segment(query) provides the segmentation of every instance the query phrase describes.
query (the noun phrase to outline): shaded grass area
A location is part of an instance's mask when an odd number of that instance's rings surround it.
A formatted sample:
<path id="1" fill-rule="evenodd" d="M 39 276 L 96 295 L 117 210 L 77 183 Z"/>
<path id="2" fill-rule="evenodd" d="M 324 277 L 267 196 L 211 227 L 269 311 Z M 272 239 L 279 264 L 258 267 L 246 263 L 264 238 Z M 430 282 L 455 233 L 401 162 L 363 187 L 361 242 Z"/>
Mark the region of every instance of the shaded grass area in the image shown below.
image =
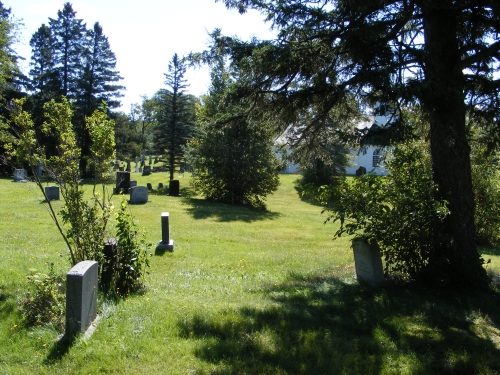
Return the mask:
<path id="1" fill-rule="evenodd" d="M 237 310 L 227 310 L 220 316 L 195 315 L 179 323 L 182 337 L 204 339 L 195 351 L 198 357 L 217 366 L 210 374 L 368 374 L 391 373 L 427 374 L 455 374 L 496 373 L 500 371 L 500 331 L 490 326 L 500 327 L 499 307 L 500 295 L 495 293 L 470 296 L 458 295 L 443 295 L 437 292 L 393 285 L 385 288 L 373 289 L 335 277 L 291 275 L 286 282 L 266 288 L 265 295 L 273 303 L 267 308 L 242 307 Z"/>
<path id="2" fill-rule="evenodd" d="M 27 288 L 26 273 L 33 268 L 44 271 L 46 262 L 56 263 L 56 270 L 62 274 L 69 269 L 64 245 L 43 207 L 27 186 L 0 179 L 5 198 L 0 203 L 0 226 L 4 229 L 0 238 L 0 338 L 0 374 L 7 374 L 264 374 L 500 374 L 500 300 L 497 292 L 468 295 L 446 293 L 392 285 L 376 290 L 358 284 L 354 277 L 353 258 L 348 237 L 332 241 L 333 225 L 325 224 L 321 209 L 300 199 L 294 186 L 295 176 L 282 176 L 280 190 L 268 199 L 268 210 L 264 211 L 203 201 L 190 190 L 188 178 L 181 178 L 181 197 L 170 197 L 160 192 L 150 195 L 148 204 L 130 206 L 134 220 L 152 244 L 161 239 L 160 214 L 165 211 L 170 212 L 171 238 L 175 240 L 175 252 L 152 257 L 145 293 L 131 296 L 117 303 L 99 298 L 99 324 L 91 338 L 79 337 L 71 342 L 60 340 L 57 332 L 47 327 L 24 328 L 20 324 L 17 306 Z M 148 176 L 134 175 L 140 186 L 168 182 L 166 172 Z M 492 253 L 491 269 L 498 270 L 498 256 Z M 115 206 L 128 195 L 117 195 L 112 198 Z"/>

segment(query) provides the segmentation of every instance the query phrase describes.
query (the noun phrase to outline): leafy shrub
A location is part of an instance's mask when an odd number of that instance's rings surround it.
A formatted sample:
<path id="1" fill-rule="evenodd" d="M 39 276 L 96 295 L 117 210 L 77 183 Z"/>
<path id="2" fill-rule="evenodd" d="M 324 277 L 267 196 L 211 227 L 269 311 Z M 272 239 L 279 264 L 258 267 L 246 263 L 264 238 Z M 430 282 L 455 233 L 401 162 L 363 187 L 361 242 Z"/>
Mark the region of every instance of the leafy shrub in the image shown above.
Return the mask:
<path id="1" fill-rule="evenodd" d="M 118 295 L 125 296 L 132 292 L 139 290 L 143 285 L 147 267 L 149 267 L 149 259 L 147 254 L 148 246 L 145 241 L 144 237 L 140 238 L 136 226 L 133 221 L 126 201 L 122 200 L 119 211 L 116 214 L 116 246 L 112 247 L 112 254 L 104 261 L 101 274 L 101 286 L 104 291 L 116 293 Z M 104 279 L 102 275 L 110 275 Z"/>
<path id="2" fill-rule="evenodd" d="M 472 148 L 472 174 L 473 188 L 475 199 L 475 215 L 476 237 L 478 244 L 489 246 L 495 246 L 499 244 L 500 240 L 500 202 L 500 174 L 498 170 L 498 158 L 496 153 L 488 152 L 487 148 L 476 143 Z"/>
<path id="3" fill-rule="evenodd" d="M 445 202 L 435 200 L 434 195 L 437 188 L 432 181 L 427 146 L 424 142 L 411 142 L 396 146 L 385 162 L 390 175 L 383 177 L 370 174 L 348 180 L 342 178 L 336 186 L 322 188 L 322 203 L 329 203 L 327 210 L 331 213 L 327 220 L 339 221 L 341 225 L 335 236 L 339 237 L 343 234 L 364 238 L 369 242 L 376 241 L 380 246 L 385 262 L 385 272 L 400 274 L 411 279 L 416 279 L 422 275 L 434 249 L 440 246 L 444 240 L 441 236 L 443 219 L 448 213 Z"/>
<path id="4" fill-rule="evenodd" d="M 56 275 L 53 269 L 53 264 L 50 264 L 48 273 L 40 273 L 33 269 L 27 277 L 29 284 L 29 289 L 24 300 L 20 302 L 19 309 L 24 323 L 28 326 L 43 324 L 47 324 L 52 326 L 60 332 L 64 332 L 65 322 L 65 318 L 66 284 L 64 276 Z"/>

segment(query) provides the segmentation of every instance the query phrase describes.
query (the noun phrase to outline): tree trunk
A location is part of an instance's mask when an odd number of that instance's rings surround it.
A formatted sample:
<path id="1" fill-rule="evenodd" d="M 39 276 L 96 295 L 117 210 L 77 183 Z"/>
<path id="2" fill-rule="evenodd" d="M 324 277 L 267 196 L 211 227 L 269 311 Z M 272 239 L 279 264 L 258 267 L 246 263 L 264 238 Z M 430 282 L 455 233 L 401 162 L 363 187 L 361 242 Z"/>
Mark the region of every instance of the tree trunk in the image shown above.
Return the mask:
<path id="1" fill-rule="evenodd" d="M 421 99 L 430 124 L 430 134 L 433 177 L 439 188 L 438 197 L 449 202 L 450 215 L 445 219 L 445 245 L 438 249 L 431 259 L 430 268 L 444 280 L 471 285 L 475 283 L 485 288 L 487 281 L 486 274 L 476 247 L 474 219 L 474 199 L 472 187 L 470 160 L 470 147 L 468 143 L 465 120 L 466 110 L 464 102 L 464 79 L 462 71 L 455 68 L 461 59 L 457 34 L 458 11 L 453 9 L 451 0 L 440 1 L 437 7 L 433 1 L 423 0 L 425 50 L 427 58 L 425 66 L 425 86 Z"/>

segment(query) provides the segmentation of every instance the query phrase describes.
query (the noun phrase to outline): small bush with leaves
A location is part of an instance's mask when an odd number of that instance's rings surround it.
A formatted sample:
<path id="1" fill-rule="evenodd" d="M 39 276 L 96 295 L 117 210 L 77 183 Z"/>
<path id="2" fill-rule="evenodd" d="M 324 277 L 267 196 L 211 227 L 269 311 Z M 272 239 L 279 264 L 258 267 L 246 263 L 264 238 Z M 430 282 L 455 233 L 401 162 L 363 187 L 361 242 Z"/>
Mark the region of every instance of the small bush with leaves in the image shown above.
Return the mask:
<path id="1" fill-rule="evenodd" d="M 65 286 L 65 280 L 64 276 L 58 275 L 53 271 L 53 264 L 50 264 L 48 273 L 40 273 L 33 269 L 27 277 L 29 284 L 29 289 L 24 300 L 20 301 L 19 308 L 24 323 L 28 326 L 43 324 L 47 324 L 53 327 L 60 332 L 64 332 L 65 318 L 65 303 L 66 299 Z"/>
<path id="2" fill-rule="evenodd" d="M 500 211 L 500 173 L 498 170 L 498 152 L 490 151 L 485 146 L 475 142 L 472 147 L 472 163 L 471 167 L 472 173 L 473 188 L 475 199 L 475 215 L 476 237 L 478 244 L 488 246 L 497 246 L 500 242 L 500 217 L 498 214 Z"/>
<path id="3" fill-rule="evenodd" d="M 102 286 L 105 291 L 115 293 L 121 296 L 125 296 L 132 292 L 139 290 L 143 285 L 147 267 L 149 267 L 149 259 L 147 254 L 148 246 L 145 241 L 144 237 L 140 238 L 137 228 L 133 221 L 126 201 L 122 200 L 119 211 L 115 214 L 116 220 L 116 246 L 113 246 L 113 254 L 105 261 L 103 274 L 109 273 L 109 280 L 103 280 Z"/>
<path id="4" fill-rule="evenodd" d="M 364 238 L 369 242 L 376 241 L 380 246 L 385 262 L 386 274 L 397 273 L 414 280 L 422 276 L 433 250 L 441 246 L 444 239 L 441 235 L 442 222 L 448 213 L 446 202 L 434 200 L 434 195 L 437 188 L 432 181 L 427 146 L 424 142 L 410 142 L 393 148 L 392 155 L 385 160 L 386 166 L 390 173 L 384 177 L 368 174 L 361 177 L 356 177 L 351 181 L 343 179 L 336 186 L 323 188 L 322 194 L 323 202 L 329 204 L 327 210 L 332 213 L 326 220 L 339 221 L 341 225 L 335 236 L 339 237 L 343 234 Z"/>

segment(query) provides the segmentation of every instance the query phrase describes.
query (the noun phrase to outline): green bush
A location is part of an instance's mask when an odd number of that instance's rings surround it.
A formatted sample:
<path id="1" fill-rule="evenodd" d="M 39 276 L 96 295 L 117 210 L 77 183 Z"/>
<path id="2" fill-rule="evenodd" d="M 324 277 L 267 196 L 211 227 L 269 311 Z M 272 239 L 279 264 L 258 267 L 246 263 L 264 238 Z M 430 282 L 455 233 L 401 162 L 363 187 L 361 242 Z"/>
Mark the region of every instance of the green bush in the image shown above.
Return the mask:
<path id="1" fill-rule="evenodd" d="M 475 215 L 476 237 L 478 244 L 488 246 L 497 246 L 500 242 L 500 173 L 498 170 L 498 158 L 495 152 L 489 152 L 485 146 L 475 143 L 472 148 L 472 174 L 473 188 L 475 199 Z"/>
<path id="2" fill-rule="evenodd" d="M 27 275 L 29 290 L 24 299 L 19 304 L 19 308 L 24 324 L 28 326 L 47 324 L 53 327 L 60 332 L 63 332 L 65 327 L 65 314 L 66 308 L 65 304 L 66 298 L 66 284 L 64 276 L 56 275 L 53 269 L 53 264 L 50 264 L 48 273 L 41 273 L 33 270 Z"/>
<path id="3" fill-rule="evenodd" d="M 369 174 L 349 180 L 341 178 L 337 185 L 322 190 L 323 203 L 329 202 L 327 210 L 331 213 L 327 220 L 339 221 L 341 225 L 335 236 L 339 237 L 343 234 L 353 235 L 364 238 L 369 242 L 376 241 L 380 246 L 385 263 L 385 274 L 398 274 L 410 279 L 417 279 L 422 275 L 434 249 L 440 246 L 444 240 L 441 236 L 441 230 L 443 219 L 448 213 L 445 202 L 435 201 L 434 196 L 436 189 L 431 177 L 431 169 L 426 143 L 419 141 L 396 146 L 386 158 L 385 163 L 390 175 L 383 177 Z"/>
<path id="4" fill-rule="evenodd" d="M 130 293 L 138 290 L 143 287 L 147 267 L 149 267 L 149 260 L 147 252 L 148 248 L 144 238 L 139 237 L 137 228 L 133 221 L 126 201 L 122 200 L 119 211 L 116 214 L 116 246 L 112 247 L 112 253 L 108 258 L 104 260 L 101 275 L 101 286 L 104 291 L 113 293 L 120 296 L 126 296 Z"/>

